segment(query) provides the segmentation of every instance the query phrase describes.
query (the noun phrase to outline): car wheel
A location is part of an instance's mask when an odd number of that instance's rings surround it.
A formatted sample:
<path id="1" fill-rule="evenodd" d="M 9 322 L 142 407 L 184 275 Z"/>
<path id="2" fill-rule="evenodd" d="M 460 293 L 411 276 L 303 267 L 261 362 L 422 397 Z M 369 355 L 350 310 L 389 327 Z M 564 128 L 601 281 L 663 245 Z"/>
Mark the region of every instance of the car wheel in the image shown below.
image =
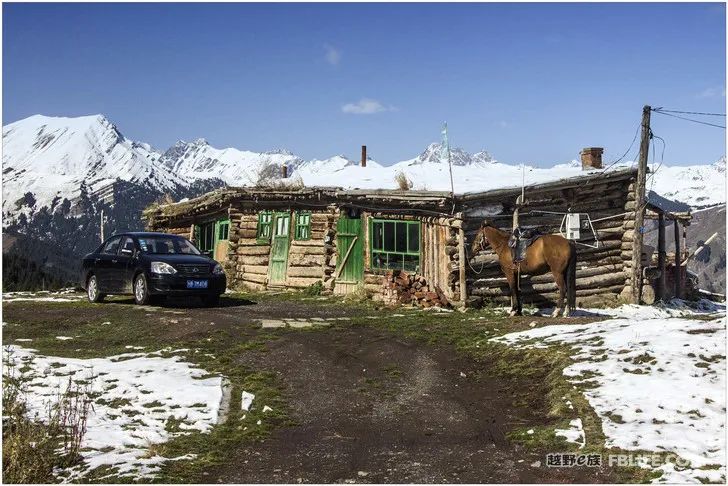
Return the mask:
<path id="1" fill-rule="evenodd" d="M 142 273 L 135 278 L 133 287 L 135 303 L 139 305 L 147 305 L 150 301 L 150 297 L 147 283 L 145 275 Z"/>
<path id="2" fill-rule="evenodd" d="M 97 303 L 102 301 L 106 295 L 100 293 L 97 276 L 91 275 L 87 283 L 87 296 L 89 301 L 93 303 Z"/>
<path id="3" fill-rule="evenodd" d="M 202 302 L 204 306 L 209 307 L 214 307 L 219 305 L 220 297 L 219 295 L 208 295 L 202 297 Z"/>

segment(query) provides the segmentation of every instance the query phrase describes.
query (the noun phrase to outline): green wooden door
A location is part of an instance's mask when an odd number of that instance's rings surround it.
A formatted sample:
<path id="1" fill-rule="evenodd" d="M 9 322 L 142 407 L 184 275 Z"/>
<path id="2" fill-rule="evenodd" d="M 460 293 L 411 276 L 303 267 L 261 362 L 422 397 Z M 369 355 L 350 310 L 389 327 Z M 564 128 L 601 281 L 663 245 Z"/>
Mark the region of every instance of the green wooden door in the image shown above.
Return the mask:
<path id="1" fill-rule="evenodd" d="M 269 284 L 274 285 L 280 285 L 285 282 L 289 244 L 290 222 L 290 213 L 276 213 L 273 222 L 273 229 L 271 243 L 271 254 L 269 268 Z"/>
<path id="2" fill-rule="evenodd" d="M 343 214 L 339 219 L 337 225 L 337 250 L 338 254 L 336 288 L 338 293 L 347 293 L 355 289 L 357 285 L 363 281 L 364 266 L 363 255 L 363 244 L 362 223 L 360 218 L 350 218 Z"/>

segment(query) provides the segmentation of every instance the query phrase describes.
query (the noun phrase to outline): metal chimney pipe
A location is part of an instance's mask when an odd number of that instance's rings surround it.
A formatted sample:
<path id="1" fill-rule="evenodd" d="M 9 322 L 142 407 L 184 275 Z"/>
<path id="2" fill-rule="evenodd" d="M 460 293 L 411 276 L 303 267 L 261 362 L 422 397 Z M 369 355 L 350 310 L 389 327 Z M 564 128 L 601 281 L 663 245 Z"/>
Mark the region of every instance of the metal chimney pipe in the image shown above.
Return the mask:
<path id="1" fill-rule="evenodd" d="M 367 149 L 366 145 L 362 145 L 361 152 L 361 167 L 366 167 L 367 155 Z"/>

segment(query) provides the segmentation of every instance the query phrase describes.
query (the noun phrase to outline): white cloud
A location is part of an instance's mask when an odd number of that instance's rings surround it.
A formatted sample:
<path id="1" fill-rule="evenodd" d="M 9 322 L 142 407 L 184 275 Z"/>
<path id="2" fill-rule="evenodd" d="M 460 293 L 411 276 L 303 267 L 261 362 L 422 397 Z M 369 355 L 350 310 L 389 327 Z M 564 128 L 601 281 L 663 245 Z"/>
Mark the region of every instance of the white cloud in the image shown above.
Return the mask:
<path id="1" fill-rule="evenodd" d="M 341 107 L 342 112 L 352 114 L 373 114 L 388 111 L 396 111 L 396 108 L 392 106 L 385 106 L 380 101 L 366 98 L 364 98 L 354 103 L 347 103 Z"/>
<path id="2" fill-rule="evenodd" d="M 696 95 L 697 98 L 712 98 L 720 96 L 725 98 L 726 94 L 726 89 L 723 85 L 723 87 L 710 87 L 705 89 L 701 92 Z"/>
<path id="3" fill-rule="evenodd" d="M 328 44 L 324 44 L 325 54 L 325 58 L 328 63 L 332 65 L 338 65 L 341 59 L 342 55 L 342 51 Z"/>

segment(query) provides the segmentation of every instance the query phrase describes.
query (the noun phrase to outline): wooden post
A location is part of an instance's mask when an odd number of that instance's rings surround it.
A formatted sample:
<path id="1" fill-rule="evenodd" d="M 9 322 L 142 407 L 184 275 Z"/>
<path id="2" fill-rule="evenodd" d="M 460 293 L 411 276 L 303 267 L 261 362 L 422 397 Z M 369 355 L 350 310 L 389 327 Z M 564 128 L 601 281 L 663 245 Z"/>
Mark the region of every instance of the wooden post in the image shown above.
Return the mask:
<path id="1" fill-rule="evenodd" d="M 637 180 L 635 184 L 635 226 L 633 243 L 632 266 L 632 303 L 639 304 L 641 300 L 643 274 L 642 257 L 644 226 L 646 174 L 648 169 L 647 165 L 650 137 L 650 122 L 651 108 L 648 104 L 643 107 L 641 130 L 641 137 L 638 168 Z"/>
<path id="2" fill-rule="evenodd" d="M 681 252 L 680 237 L 679 220 L 676 218 L 674 221 L 675 254 L 674 279 L 674 298 L 681 298 L 682 293 L 681 276 Z"/>
<path id="3" fill-rule="evenodd" d="M 465 303 L 467 296 L 466 267 L 466 251 L 465 246 L 466 244 L 465 233 L 461 223 L 459 230 L 459 275 L 460 297 L 460 302 Z"/>
<path id="4" fill-rule="evenodd" d="M 100 214 L 100 234 L 101 242 L 103 243 L 105 239 L 104 234 L 104 211 L 105 210 L 101 209 Z"/>
<path id="5" fill-rule="evenodd" d="M 665 300 L 665 289 L 666 277 L 665 270 L 666 259 L 665 236 L 665 217 L 663 212 L 658 213 L 658 270 L 660 273 L 657 284 L 656 300 Z"/>
<path id="6" fill-rule="evenodd" d="M 366 145 L 362 145 L 361 148 L 361 167 L 366 167 L 367 157 L 367 149 Z"/>

